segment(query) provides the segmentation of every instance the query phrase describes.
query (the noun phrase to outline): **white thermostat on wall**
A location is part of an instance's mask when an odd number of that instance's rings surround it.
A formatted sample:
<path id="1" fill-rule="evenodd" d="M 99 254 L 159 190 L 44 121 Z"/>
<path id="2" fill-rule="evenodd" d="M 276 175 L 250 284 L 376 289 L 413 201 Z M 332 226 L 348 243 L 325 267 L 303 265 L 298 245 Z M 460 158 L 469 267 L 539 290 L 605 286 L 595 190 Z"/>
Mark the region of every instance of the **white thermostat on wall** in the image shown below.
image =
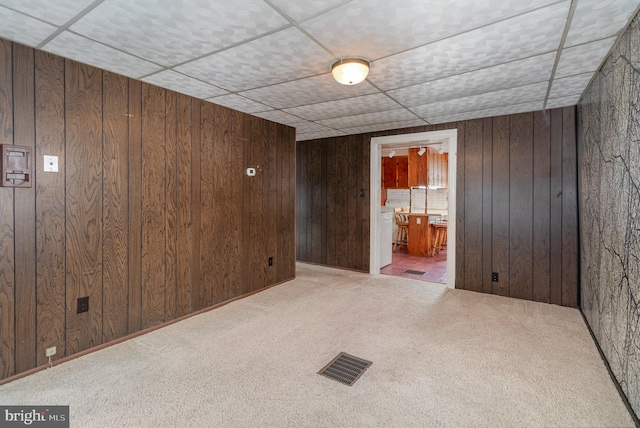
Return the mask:
<path id="1" fill-rule="evenodd" d="M 246 173 L 248 176 L 252 177 L 256 175 L 256 171 L 255 168 L 247 168 Z"/>

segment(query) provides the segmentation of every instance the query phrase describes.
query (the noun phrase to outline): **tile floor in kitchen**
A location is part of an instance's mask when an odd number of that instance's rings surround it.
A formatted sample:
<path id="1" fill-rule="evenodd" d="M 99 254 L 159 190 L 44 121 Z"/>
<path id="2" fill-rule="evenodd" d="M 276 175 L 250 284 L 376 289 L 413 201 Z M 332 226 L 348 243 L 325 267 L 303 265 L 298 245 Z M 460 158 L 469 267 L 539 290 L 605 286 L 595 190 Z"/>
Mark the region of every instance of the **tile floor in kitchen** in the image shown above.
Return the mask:
<path id="1" fill-rule="evenodd" d="M 392 263 L 381 269 L 379 273 L 395 276 L 399 276 L 426 281 L 446 284 L 447 280 L 446 263 L 446 249 L 432 257 L 426 257 L 407 254 L 407 246 L 398 246 L 397 250 L 393 254 Z M 406 270 L 425 272 L 423 275 L 406 273 Z"/>

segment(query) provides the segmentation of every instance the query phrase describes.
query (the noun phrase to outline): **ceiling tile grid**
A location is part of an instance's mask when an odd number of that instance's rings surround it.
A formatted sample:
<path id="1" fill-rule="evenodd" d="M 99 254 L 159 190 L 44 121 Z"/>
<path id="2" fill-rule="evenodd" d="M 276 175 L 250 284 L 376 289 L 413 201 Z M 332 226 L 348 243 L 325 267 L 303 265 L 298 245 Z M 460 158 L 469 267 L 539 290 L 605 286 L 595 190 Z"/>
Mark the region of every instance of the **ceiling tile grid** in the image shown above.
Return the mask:
<path id="1" fill-rule="evenodd" d="M 575 8 L 570 8 L 571 0 L 456 0 L 448 3 L 435 0 L 256 0 L 135 0 L 0 0 L 0 37 L 43 50 L 211 102 L 296 127 L 299 140 L 422 125 L 574 105 L 611 48 L 616 38 L 640 9 L 640 0 L 574 0 Z M 337 84 L 330 74 L 331 64 L 342 57 L 360 57 L 371 61 L 369 78 L 356 86 Z"/>
<path id="2" fill-rule="evenodd" d="M 236 94 L 230 94 L 211 98 L 210 97 L 207 101 L 243 112 L 249 114 L 273 110 L 273 108 Z"/>
<path id="3" fill-rule="evenodd" d="M 165 71 L 148 76 L 142 79 L 144 81 L 162 87 L 169 87 L 173 90 L 197 98 L 207 98 L 219 95 L 227 94 L 228 92 L 224 90 L 176 72 L 171 70 L 165 70 Z"/>
<path id="4" fill-rule="evenodd" d="M 58 28 L 42 21 L 0 6 L 0 37 L 33 47 L 38 45 Z"/>
<path id="5" fill-rule="evenodd" d="M 43 47 L 43 50 L 68 58 L 130 77 L 138 79 L 143 76 L 161 69 L 161 67 L 152 63 L 107 46 L 66 31 L 59 35 L 54 39 Z"/>

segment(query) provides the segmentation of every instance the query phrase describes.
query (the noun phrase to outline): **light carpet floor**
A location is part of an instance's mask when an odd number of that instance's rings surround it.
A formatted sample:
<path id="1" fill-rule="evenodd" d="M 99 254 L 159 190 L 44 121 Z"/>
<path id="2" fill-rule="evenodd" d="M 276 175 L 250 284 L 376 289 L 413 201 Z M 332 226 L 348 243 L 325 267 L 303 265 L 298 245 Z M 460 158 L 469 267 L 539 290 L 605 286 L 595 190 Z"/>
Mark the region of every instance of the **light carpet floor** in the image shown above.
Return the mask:
<path id="1" fill-rule="evenodd" d="M 298 263 L 295 280 L 150 333 L 35 374 L 0 387 L 0 404 L 70 405 L 72 427 L 255 427 L 259 426 L 332 427 L 484 426 L 488 427 L 579 426 L 633 426 L 633 422 L 613 384 L 578 310 L 447 288 L 401 277 L 374 276 Z M 351 388 L 316 373 L 341 351 L 372 361 L 372 365 Z"/>

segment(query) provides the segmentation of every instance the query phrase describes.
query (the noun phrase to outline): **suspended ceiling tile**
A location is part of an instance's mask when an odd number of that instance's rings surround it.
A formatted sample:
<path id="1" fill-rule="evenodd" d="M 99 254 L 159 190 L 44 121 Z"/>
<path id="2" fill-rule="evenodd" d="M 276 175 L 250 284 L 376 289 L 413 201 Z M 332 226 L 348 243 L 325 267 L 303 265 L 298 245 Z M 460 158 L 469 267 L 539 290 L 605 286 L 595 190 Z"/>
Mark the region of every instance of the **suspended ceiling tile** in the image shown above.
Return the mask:
<path id="1" fill-rule="evenodd" d="M 177 67 L 176 70 L 232 91 L 241 91 L 263 86 L 275 84 L 302 77 L 306 77 L 327 72 L 335 59 L 296 28 L 290 28 L 253 41 L 203 58 Z"/>
<path id="2" fill-rule="evenodd" d="M 298 123 L 304 122 L 304 119 L 288 114 L 278 110 L 270 110 L 270 111 L 254 113 L 253 115 L 265 119 L 278 123 L 293 126 Z"/>
<path id="3" fill-rule="evenodd" d="M 173 0 L 110 0 L 103 3 L 72 26 L 71 30 L 114 47 L 166 66 L 171 66 L 263 34 L 289 24 L 285 19 L 263 1 L 243 0 L 206 2 L 194 0 L 177 1 Z"/>
<path id="4" fill-rule="evenodd" d="M 399 104 L 384 94 L 379 93 L 340 100 L 332 101 L 285 109 L 285 111 L 291 113 L 309 120 L 319 120 L 373 112 L 401 108 Z"/>
<path id="5" fill-rule="evenodd" d="M 364 133 L 399 129 L 427 125 L 426 121 L 419 119 L 414 119 L 412 120 L 383 122 L 365 126 L 356 127 L 341 129 L 348 135 L 352 135 Z"/>
<path id="6" fill-rule="evenodd" d="M 574 94 L 574 95 L 557 98 L 550 98 L 547 102 L 546 108 L 549 109 L 564 107 L 577 105 L 578 102 L 582 94 Z"/>
<path id="7" fill-rule="evenodd" d="M 157 65 L 85 38 L 66 31 L 59 35 L 43 47 L 43 50 L 52 53 L 84 63 L 133 78 L 138 78 L 157 71 L 162 68 Z"/>
<path id="8" fill-rule="evenodd" d="M 341 99 L 379 92 L 376 88 L 366 81 L 357 85 L 347 86 L 340 84 L 335 81 L 330 73 L 304 79 L 296 80 L 280 84 L 242 92 L 241 95 L 275 108 L 289 108 L 314 103 L 319 103 L 332 100 Z"/>
<path id="9" fill-rule="evenodd" d="M 492 108 L 482 110 L 478 110 L 449 115 L 435 116 L 428 120 L 432 124 L 446 123 L 467 120 L 498 116 L 510 114 L 524 113 L 533 111 L 542 110 L 543 106 L 543 101 L 535 101 L 533 102 L 523 103 Z"/>
<path id="10" fill-rule="evenodd" d="M 35 47 L 57 30 L 57 28 L 51 25 L 25 15 L 0 6 L 0 37 L 33 47 Z"/>
<path id="11" fill-rule="evenodd" d="M 207 100 L 215 104 L 234 109 L 249 114 L 268 111 L 273 109 L 265 105 L 246 98 L 236 94 L 229 94 L 211 98 Z"/>
<path id="12" fill-rule="evenodd" d="M 216 87 L 181 74 L 171 70 L 167 70 L 148 76 L 142 79 L 145 82 L 149 83 L 197 98 L 202 99 L 218 95 L 225 94 L 229 92 Z"/>
<path id="13" fill-rule="evenodd" d="M 548 86 L 548 82 L 541 83 L 492 92 L 466 97 L 423 105 L 411 108 L 411 110 L 419 116 L 430 121 L 428 118 L 446 115 L 452 115 L 469 111 L 492 108 L 507 105 L 536 101 L 543 101 L 545 97 Z"/>
<path id="14" fill-rule="evenodd" d="M 565 43 L 564 47 L 569 47 L 591 41 L 615 36 L 618 31 L 626 25 L 628 21 L 632 18 L 639 5 L 638 0 L 617 0 L 613 1 L 593 0 L 580 0 L 577 5 Z"/>
<path id="15" fill-rule="evenodd" d="M 349 135 L 341 131 L 333 130 L 328 131 L 324 131 L 307 133 L 296 133 L 296 141 L 304 141 L 308 140 L 324 138 L 328 138 Z"/>
<path id="16" fill-rule="evenodd" d="M 344 3 L 347 3 L 351 0 L 297 0 L 293 2 L 290 0 L 271 0 L 271 3 L 281 10 L 287 15 L 298 22 L 337 5 Z"/>
<path id="17" fill-rule="evenodd" d="M 318 123 L 334 128 L 343 129 L 388 122 L 419 119 L 414 114 L 403 108 L 398 109 L 350 116 L 346 116 L 318 121 Z"/>
<path id="18" fill-rule="evenodd" d="M 294 125 L 297 133 L 303 134 L 307 133 L 322 132 L 329 133 L 336 130 L 332 128 L 324 126 L 315 122 L 305 121 L 306 122 L 295 123 Z"/>
<path id="19" fill-rule="evenodd" d="M 369 80 L 383 90 L 389 90 L 459 74 L 552 51 L 557 50 L 566 20 L 570 2 L 567 1 L 456 36 L 376 61 L 372 65 Z"/>
<path id="20" fill-rule="evenodd" d="M 84 9 L 95 1 L 93 0 L 0 0 L 0 5 L 6 6 L 15 10 L 57 25 L 61 25 L 66 23 Z"/>
<path id="21" fill-rule="evenodd" d="M 414 0 L 393 1 L 385 0 L 356 0 L 303 23 L 302 26 L 330 49 L 342 57 L 349 56 L 358 56 L 373 60 L 479 27 L 554 2 L 549 0 L 532 3 L 528 0 L 506 0 L 498 1 L 458 0 L 454 2 Z"/>
<path id="22" fill-rule="evenodd" d="M 609 38 L 569 48 L 563 49 L 556 71 L 555 76 L 557 78 L 580 74 L 588 72 L 593 72 L 597 70 L 615 42 L 616 38 Z"/>
<path id="23" fill-rule="evenodd" d="M 463 97 L 533 83 L 549 80 L 551 72 L 556 56 L 555 52 L 549 53 L 458 75 L 395 90 L 389 91 L 388 94 L 404 106 L 413 106 Z"/>
<path id="24" fill-rule="evenodd" d="M 578 95 L 582 94 L 593 76 L 593 73 L 586 73 L 582 74 L 564 78 L 554 79 L 549 96 L 549 98 L 560 98 L 570 96 Z"/>

